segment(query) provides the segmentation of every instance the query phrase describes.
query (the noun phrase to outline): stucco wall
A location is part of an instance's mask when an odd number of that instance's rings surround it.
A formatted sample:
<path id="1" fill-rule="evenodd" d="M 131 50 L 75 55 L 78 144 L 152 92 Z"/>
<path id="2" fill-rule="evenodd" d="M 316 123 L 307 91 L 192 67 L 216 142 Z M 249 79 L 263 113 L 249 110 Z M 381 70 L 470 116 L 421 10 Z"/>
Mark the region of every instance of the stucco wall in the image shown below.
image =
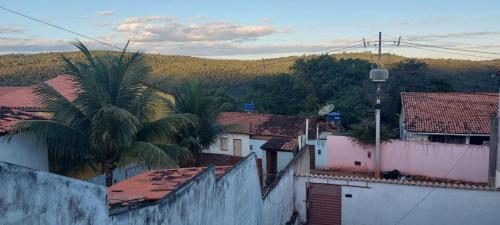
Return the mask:
<path id="1" fill-rule="evenodd" d="M 242 224 L 255 225 L 260 224 L 262 203 L 256 164 L 255 155 L 251 154 L 247 159 L 241 161 L 222 177 L 216 180 L 214 173 L 213 168 L 204 172 L 176 191 L 168 195 L 157 204 L 112 215 L 110 219 L 110 225 L 143 224 L 174 224 L 178 225 L 185 224 L 206 224 L 223 225 Z"/>
<path id="2" fill-rule="evenodd" d="M 441 143 L 402 141 L 394 140 L 391 142 L 383 143 L 381 147 L 381 162 L 383 171 L 388 171 L 396 169 L 405 174 L 444 178 L 477 182 L 488 182 L 488 164 L 489 150 L 487 146 L 449 144 Z M 328 136 L 327 141 L 327 161 L 322 168 L 329 169 L 341 169 L 345 170 L 371 172 L 374 171 L 374 147 L 370 146 L 365 148 L 353 142 L 351 138 L 342 136 Z M 355 161 L 360 162 L 359 166 L 355 165 Z M 371 152 L 371 158 L 368 158 L 368 152 Z"/>
<path id="3" fill-rule="evenodd" d="M 284 224 L 289 220 L 293 213 L 294 209 L 294 194 L 293 190 L 294 180 L 294 166 L 292 165 L 286 168 L 283 172 L 283 174 L 278 183 L 265 195 L 263 199 L 262 216 L 262 225 L 280 225 Z"/>
<path id="4" fill-rule="evenodd" d="M 222 138 L 227 138 L 227 145 L 228 149 L 227 151 L 223 151 L 221 150 L 220 139 L 218 139 L 215 143 L 211 145 L 207 151 L 208 153 L 223 154 L 230 155 L 234 155 L 234 151 L 233 153 L 234 148 L 233 143 L 234 139 L 238 139 L 242 140 L 242 155 L 240 156 L 244 157 L 250 154 L 251 153 L 249 148 L 250 144 L 250 142 L 249 135 L 245 134 L 226 133 L 228 134 L 223 135 Z"/>
<path id="5" fill-rule="evenodd" d="M 407 217 L 398 224 L 402 225 L 440 225 L 444 224 L 463 225 L 468 225 L 472 224 L 481 225 L 500 224 L 500 218 L 498 214 L 500 210 L 500 192 L 483 191 L 443 188 L 436 188 L 430 192 L 434 188 L 429 187 L 393 184 L 338 180 L 321 178 L 301 177 L 295 177 L 295 204 L 301 222 L 305 222 L 306 216 L 306 182 L 348 185 L 368 186 L 370 188 L 364 188 L 348 186 L 342 186 L 342 224 L 347 225 L 381 225 L 394 224 L 414 207 L 428 194 L 430 195 Z M 346 194 L 352 194 L 351 198 L 346 197 Z"/>
<path id="6" fill-rule="evenodd" d="M 0 162 L 0 224 L 5 225 L 31 224 L 42 225 L 67 224 L 78 225 L 104 225 L 108 224 L 107 194 L 104 187 L 86 182 L 57 175 L 42 171 L 38 171 L 16 165 Z"/>
<path id="7" fill-rule="evenodd" d="M 9 138 L 5 136 L 0 136 L 0 161 L 6 162 L 27 167 L 38 170 L 48 171 L 48 155 L 46 146 L 36 144 L 24 137 L 19 135 L 14 135 L 9 143 L 7 140 Z"/>
<path id="8" fill-rule="evenodd" d="M 277 151 L 277 168 L 278 172 L 279 172 L 285 168 L 292 160 L 294 156 L 294 154 L 293 152 Z"/>

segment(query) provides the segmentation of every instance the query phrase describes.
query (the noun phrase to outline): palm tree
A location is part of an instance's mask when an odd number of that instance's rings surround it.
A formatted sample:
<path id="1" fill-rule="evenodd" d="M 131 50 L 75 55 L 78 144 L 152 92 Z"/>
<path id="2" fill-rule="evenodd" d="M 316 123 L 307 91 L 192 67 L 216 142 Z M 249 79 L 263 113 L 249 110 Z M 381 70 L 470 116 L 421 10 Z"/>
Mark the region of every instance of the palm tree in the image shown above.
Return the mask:
<path id="1" fill-rule="evenodd" d="M 78 97 L 73 102 L 69 101 L 51 87 L 44 84 L 38 86 L 36 92 L 51 113 L 51 120 L 43 121 L 25 121 L 17 124 L 11 134 L 22 134 L 38 143 L 45 144 L 48 148 L 53 171 L 60 173 L 72 173 L 85 172 L 104 173 L 106 178 L 106 185 L 111 186 L 113 178 L 113 170 L 118 167 L 141 163 L 156 167 L 172 167 L 177 166 L 177 162 L 189 156 L 189 151 L 174 144 L 174 136 L 186 127 L 196 127 L 196 120 L 194 116 L 187 114 L 171 114 L 168 100 L 160 96 L 157 90 L 141 84 L 148 78 L 149 68 L 144 64 L 142 52 L 129 53 L 125 50 L 119 54 L 105 54 L 93 55 L 82 42 L 74 43 L 84 56 L 84 62 L 74 62 L 63 56 L 65 67 L 71 78 L 76 82 Z"/>
<path id="2" fill-rule="evenodd" d="M 180 88 L 175 90 L 176 103 L 176 112 L 195 115 L 197 118 L 199 123 L 197 127 L 191 126 L 178 133 L 177 138 L 177 142 L 182 146 L 189 148 L 193 154 L 199 154 L 204 149 L 208 148 L 213 143 L 225 132 L 226 128 L 224 126 L 217 124 L 217 117 L 220 112 L 231 108 L 228 98 L 222 94 L 219 90 L 209 90 L 198 80 L 184 81 Z"/>

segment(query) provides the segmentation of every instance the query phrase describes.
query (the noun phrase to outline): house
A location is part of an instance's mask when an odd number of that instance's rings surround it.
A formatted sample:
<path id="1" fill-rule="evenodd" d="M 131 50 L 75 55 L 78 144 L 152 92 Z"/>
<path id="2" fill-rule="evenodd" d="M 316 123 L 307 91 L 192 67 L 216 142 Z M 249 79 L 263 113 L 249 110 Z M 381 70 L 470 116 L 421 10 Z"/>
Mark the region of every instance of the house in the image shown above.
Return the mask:
<path id="1" fill-rule="evenodd" d="M 400 139 L 405 140 L 431 142 L 437 142 L 461 144 L 487 145 L 489 141 L 491 122 L 498 110 L 499 105 L 499 95 L 496 93 L 458 93 L 454 92 L 442 93 L 401 92 L 401 102 L 402 106 L 400 118 Z"/>
<path id="2" fill-rule="evenodd" d="M 211 153 L 239 156 L 247 156 L 254 151 L 258 159 L 262 159 L 262 164 L 265 174 L 276 174 L 291 160 L 301 144 L 298 140 L 305 141 L 305 135 L 306 118 L 295 116 L 264 114 L 249 112 L 221 112 L 218 117 L 218 123 L 227 127 L 228 131 L 205 151 Z M 310 127 L 316 126 L 311 123 Z M 270 159 L 266 160 L 269 155 Z M 269 162 L 273 163 L 268 165 Z"/>
<path id="3" fill-rule="evenodd" d="M 8 135 L 9 132 L 18 122 L 26 120 L 41 120 L 46 119 L 33 113 L 21 111 L 21 110 L 6 108 L 0 108 L 0 161 L 2 161 L 27 167 L 38 170 L 48 171 L 49 167 L 47 146 L 39 143 L 35 143 L 23 136 L 18 134 L 12 136 Z"/>

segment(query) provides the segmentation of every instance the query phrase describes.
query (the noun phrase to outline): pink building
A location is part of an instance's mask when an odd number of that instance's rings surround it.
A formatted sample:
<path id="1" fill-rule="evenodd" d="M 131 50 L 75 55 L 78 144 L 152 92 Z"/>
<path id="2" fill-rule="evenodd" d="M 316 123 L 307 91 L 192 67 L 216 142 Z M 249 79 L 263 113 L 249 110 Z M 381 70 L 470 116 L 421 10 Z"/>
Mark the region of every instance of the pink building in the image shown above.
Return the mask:
<path id="1" fill-rule="evenodd" d="M 404 174 L 465 181 L 486 183 L 488 180 L 488 164 L 489 150 L 488 146 L 474 145 L 466 145 L 424 142 L 392 140 L 394 141 L 383 143 L 381 147 L 381 161 L 382 171 L 388 171 L 397 170 Z M 359 145 L 349 137 L 341 136 L 328 136 L 326 143 L 326 151 L 321 155 L 315 157 L 325 158 L 323 164 L 315 165 L 319 168 L 328 169 L 335 169 L 343 171 L 373 172 L 375 167 L 374 150 L 374 146 L 364 147 Z"/>

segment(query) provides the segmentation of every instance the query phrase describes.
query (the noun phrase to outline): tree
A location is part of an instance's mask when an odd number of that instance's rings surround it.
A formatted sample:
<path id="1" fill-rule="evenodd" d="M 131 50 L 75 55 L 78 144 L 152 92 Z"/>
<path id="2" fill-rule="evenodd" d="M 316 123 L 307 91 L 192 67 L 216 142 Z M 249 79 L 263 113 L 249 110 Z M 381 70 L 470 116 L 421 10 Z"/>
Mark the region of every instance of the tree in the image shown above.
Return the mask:
<path id="1" fill-rule="evenodd" d="M 361 122 L 353 125 L 351 129 L 351 134 L 355 141 L 360 145 L 365 146 L 374 145 L 375 143 L 375 122 L 372 120 L 365 120 Z M 392 138 L 395 138 L 384 124 L 381 124 L 380 129 L 380 139 L 381 143 L 388 141 Z"/>
<path id="2" fill-rule="evenodd" d="M 202 150 L 207 148 L 216 141 L 218 137 L 225 132 L 225 127 L 217 123 L 217 117 L 220 112 L 232 108 L 228 98 L 222 94 L 219 90 L 215 89 L 208 90 L 199 80 L 193 80 L 189 81 L 185 81 L 180 88 L 175 90 L 176 102 L 176 112 L 195 115 L 199 121 L 198 126 L 188 126 L 176 135 L 177 142 L 182 146 L 189 148 L 193 154 L 199 154 Z"/>
<path id="3" fill-rule="evenodd" d="M 105 174 L 107 187 L 112 184 L 114 169 L 120 166 L 125 166 L 136 163 L 145 163 L 152 166 L 172 167 L 177 165 L 177 161 L 189 156 L 189 151 L 174 144 L 174 135 L 188 126 L 196 125 L 196 119 L 190 114 L 169 114 L 168 100 L 160 96 L 156 90 L 143 84 L 149 75 L 149 68 L 143 63 L 143 56 L 141 52 L 129 53 L 124 50 L 119 54 L 105 54 L 93 55 L 82 42 L 73 43 L 84 56 L 84 62 L 74 62 L 63 56 L 66 71 L 75 82 L 78 96 L 72 103 L 51 87 L 44 84 L 38 85 L 36 92 L 51 113 L 51 120 L 43 121 L 25 121 L 17 124 L 11 134 L 22 134 L 38 143 L 42 143 L 48 146 L 49 154 L 53 171 L 60 173 L 100 172 Z"/>

